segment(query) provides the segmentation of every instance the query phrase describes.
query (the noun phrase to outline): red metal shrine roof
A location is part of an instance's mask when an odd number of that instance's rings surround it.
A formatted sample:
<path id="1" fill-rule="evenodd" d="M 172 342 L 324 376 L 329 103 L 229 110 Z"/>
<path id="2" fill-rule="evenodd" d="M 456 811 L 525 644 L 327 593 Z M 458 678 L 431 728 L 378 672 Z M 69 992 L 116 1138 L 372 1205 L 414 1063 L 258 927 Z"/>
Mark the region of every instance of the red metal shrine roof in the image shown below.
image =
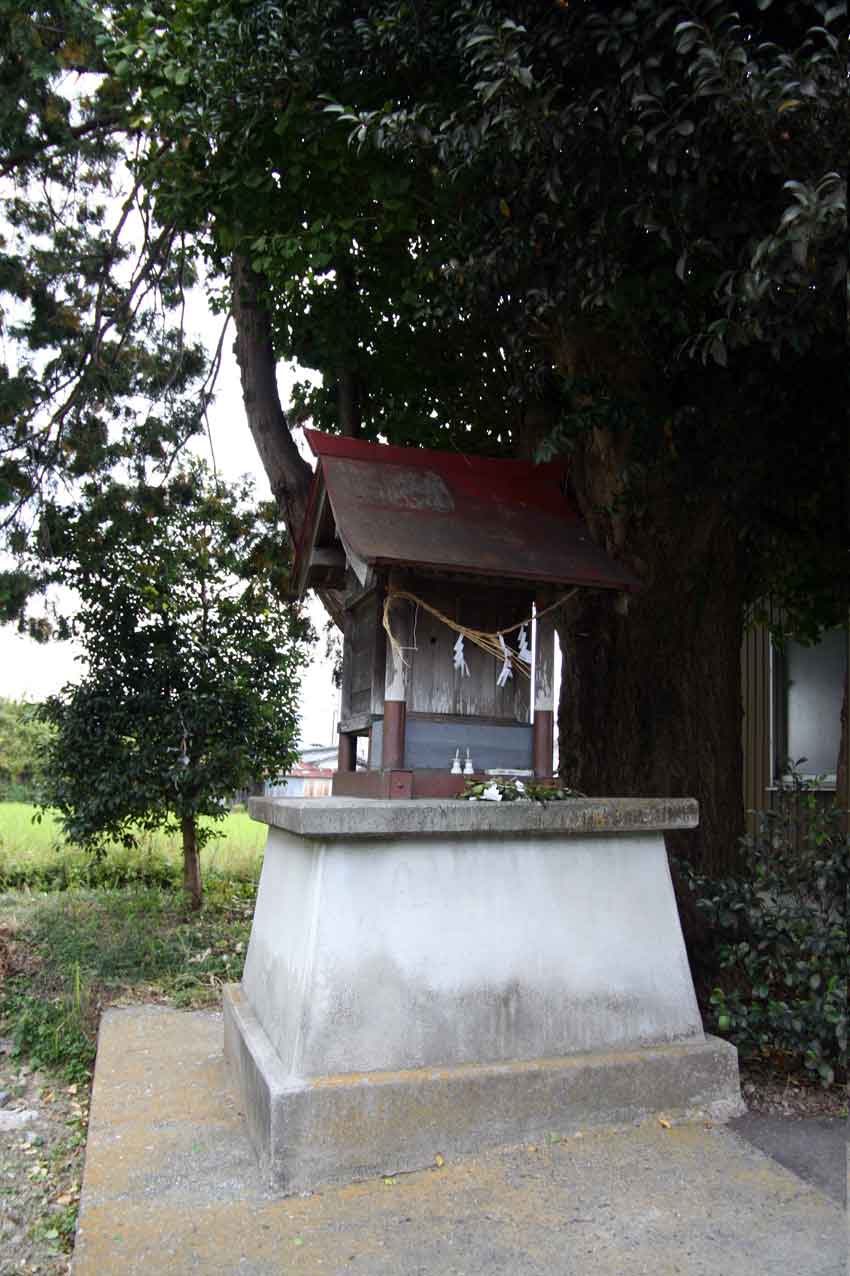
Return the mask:
<path id="1" fill-rule="evenodd" d="M 561 462 L 539 464 L 377 444 L 305 430 L 306 439 L 318 459 L 304 531 L 296 554 L 295 573 L 299 591 L 322 582 L 321 571 L 341 545 L 347 555 L 372 568 L 399 566 L 491 577 L 537 584 L 576 585 L 634 591 L 640 580 L 596 545 L 566 492 L 567 467 Z"/>

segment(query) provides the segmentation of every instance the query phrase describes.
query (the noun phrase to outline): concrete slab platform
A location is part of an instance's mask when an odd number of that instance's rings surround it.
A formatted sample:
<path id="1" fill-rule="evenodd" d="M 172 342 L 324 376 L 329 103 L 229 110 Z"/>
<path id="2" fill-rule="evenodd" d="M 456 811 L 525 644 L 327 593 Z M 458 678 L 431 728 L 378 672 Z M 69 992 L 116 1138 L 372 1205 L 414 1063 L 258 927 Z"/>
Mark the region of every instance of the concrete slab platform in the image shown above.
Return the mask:
<path id="1" fill-rule="evenodd" d="M 271 1184 L 287 1194 L 429 1167 L 437 1145 L 445 1156 L 463 1156 L 502 1144 L 540 1141 L 558 1119 L 571 1129 L 631 1123 L 663 1110 L 678 1118 L 705 1117 L 722 1122 L 745 1111 L 739 1092 L 737 1052 L 730 1044 L 713 1037 L 669 1045 L 508 1062 L 329 1075 L 300 1079 L 287 1074 L 239 984 L 224 988 L 224 1032 L 225 1056 L 237 1095 L 246 1112 L 247 1128 L 264 1174 Z"/>
<path id="2" fill-rule="evenodd" d="M 435 1147 L 433 1169 L 280 1200 L 265 1188 L 248 1142 L 243 1116 L 232 1098 L 224 1066 L 220 1015 L 136 1007 L 107 1011 L 101 1026 L 74 1271 L 76 1276 L 358 1276 L 607 1276 L 788 1276 L 844 1276 L 847 1250 L 844 1212 L 836 1202 L 725 1129 L 697 1122 L 665 1128 L 656 1118 L 636 1126 L 583 1131 L 554 1129 L 540 1143 L 499 1148 L 484 1155 L 454 1159 Z"/>

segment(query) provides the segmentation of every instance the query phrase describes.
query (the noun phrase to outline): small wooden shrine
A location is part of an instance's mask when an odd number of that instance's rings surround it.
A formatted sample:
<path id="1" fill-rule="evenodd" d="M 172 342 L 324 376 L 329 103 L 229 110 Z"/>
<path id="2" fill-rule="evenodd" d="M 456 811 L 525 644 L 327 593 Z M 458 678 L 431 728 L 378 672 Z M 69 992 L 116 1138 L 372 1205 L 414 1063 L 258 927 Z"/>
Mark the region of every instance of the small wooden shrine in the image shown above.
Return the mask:
<path id="1" fill-rule="evenodd" d="M 552 773 L 554 609 L 576 587 L 631 592 L 639 582 L 595 546 L 568 496 L 565 468 L 376 445 L 309 432 L 318 463 L 295 569 L 299 586 L 339 591 L 345 612 L 340 766 L 331 798 L 254 798 L 249 810 L 270 828 L 242 982 L 223 991 L 225 1052 L 253 1144 L 268 1182 L 286 1194 L 433 1165 L 436 1147 L 447 1159 L 506 1144 L 538 1144 L 548 1131 L 644 1119 L 651 1112 L 725 1119 L 741 1111 L 735 1047 L 704 1036 L 669 872 L 663 831 L 696 827 L 698 806 L 691 798 L 574 798 L 568 802 L 456 802 L 468 770 L 479 779 L 495 772 Z M 369 739 L 366 766 L 356 771 L 358 736 Z"/>
<path id="2" fill-rule="evenodd" d="M 310 588 L 339 591 L 345 600 L 339 763 L 332 790 L 336 796 L 389 797 L 440 797 L 458 794 L 469 777 L 503 773 L 548 777 L 553 770 L 554 686 L 554 609 L 577 586 L 631 592 L 639 580 L 595 545 L 567 492 L 564 463 L 540 464 L 375 444 L 308 431 L 304 432 L 318 461 L 304 530 L 296 555 L 295 572 L 299 594 Z M 369 739 L 366 769 L 357 770 L 357 737 Z"/>

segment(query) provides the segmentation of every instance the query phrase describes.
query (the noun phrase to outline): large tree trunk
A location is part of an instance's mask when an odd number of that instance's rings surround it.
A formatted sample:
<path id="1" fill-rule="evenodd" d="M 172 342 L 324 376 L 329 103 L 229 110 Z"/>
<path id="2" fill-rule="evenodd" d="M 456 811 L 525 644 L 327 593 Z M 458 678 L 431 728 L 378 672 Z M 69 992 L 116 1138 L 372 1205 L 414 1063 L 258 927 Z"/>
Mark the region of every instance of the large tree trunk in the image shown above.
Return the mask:
<path id="1" fill-rule="evenodd" d="M 335 389 L 338 425 L 342 435 L 355 438 L 360 436 L 363 411 L 363 388 L 357 369 L 357 324 L 353 311 L 356 304 L 357 285 L 351 256 L 347 253 L 339 253 L 334 260 L 334 269 L 336 276 L 336 304 L 345 329 L 350 335 L 350 344 L 348 348 L 343 347 L 339 352 L 341 356 L 336 372 L 337 379 Z"/>
<path id="2" fill-rule="evenodd" d="M 200 910 L 202 903 L 202 887 L 199 854 L 197 844 L 197 834 L 195 818 L 191 816 L 181 816 L 181 825 L 183 860 L 183 880 L 184 892 L 188 906 L 194 911 Z"/>
<path id="3" fill-rule="evenodd" d="M 836 787 L 836 807 L 844 813 L 842 824 L 845 833 L 850 825 L 850 766 L 848 766 L 848 753 L 850 749 L 850 736 L 848 732 L 848 680 L 850 680 L 850 651 L 848 651 L 848 665 L 845 677 L 840 721 L 841 727 L 839 752 L 837 762 Z"/>
<path id="4" fill-rule="evenodd" d="M 312 469 L 299 453 L 281 404 L 277 384 L 271 318 L 263 297 L 265 282 L 241 254 L 235 254 L 231 265 L 233 314 L 236 331 L 235 351 L 240 370 L 243 398 L 248 424 L 293 545 L 297 546 L 304 526 L 312 477 Z M 332 620 L 342 628 L 342 601 L 333 591 L 318 591 L 318 595 Z"/>
<path id="5" fill-rule="evenodd" d="M 592 796 L 692 796 L 700 802 L 700 825 L 696 831 L 668 835 L 668 847 L 708 873 L 723 873 L 735 865 L 744 828 L 741 727 L 742 710 L 740 653 L 743 629 L 743 610 L 736 536 L 716 511 L 704 506 L 686 507 L 674 497 L 659 498 L 639 514 L 611 515 L 612 503 L 599 488 L 614 482 L 618 467 L 612 449 L 627 443 L 595 437 L 574 470 L 576 492 L 598 540 L 631 565 L 644 580 L 644 589 L 630 600 L 626 613 L 616 599 L 600 591 L 580 591 L 565 606 L 558 627 L 564 660 L 559 719 L 560 769 L 567 782 Z"/>
<path id="6" fill-rule="evenodd" d="M 293 543 L 297 543 L 303 527 L 312 475 L 311 468 L 299 453 L 291 434 L 278 394 L 270 314 L 263 300 L 264 281 L 242 255 L 235 254 L 232 263 L 232 302 L 236 333 L 235 350 L 240 369 L 243 397 L 248 423 L 269 481 Z"/>

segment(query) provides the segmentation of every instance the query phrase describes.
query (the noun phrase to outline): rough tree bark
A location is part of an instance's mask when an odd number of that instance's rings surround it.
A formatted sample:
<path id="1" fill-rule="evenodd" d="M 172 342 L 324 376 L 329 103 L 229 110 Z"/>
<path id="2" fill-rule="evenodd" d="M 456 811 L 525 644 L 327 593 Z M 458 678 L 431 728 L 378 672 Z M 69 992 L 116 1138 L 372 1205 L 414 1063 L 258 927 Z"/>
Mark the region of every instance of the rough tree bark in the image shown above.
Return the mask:
<path id="1" fill-rule="evenodd" d="M 845 677 L 840 721 L 841 725 L 840 743 L 837 763 L 836 786 L 836 805 L 840 811 L 844 812 L 842 823 L 843 830 L 847 832 L 850 825 L 850 768 L 848 764 L 848 752 L 850 752 L 850 734 L 848 730 L 848 680 L 850 680 L 850 659 L 848 659 L 848 668 Z"/>
<path id="2" fill-rule="evenodd" d="M 345 436 L 355 438 L 360 436 L 363 410 L 361 381 L 356 368 L 356 344 L 353 340 L 350 348 L 341 352 L 343 356 L 336 370 L 336 385 L 335 389 L 338 421 L 340 432 Z M 337 305 L 342 314 L 345 327 L 356 334 L 356 325 L 351 315 L 355 303 L 357 284 L 351 257 L 344 253 L 335 257 L 334 266 L 337 282 Z"/>
<path id="3" fill-rule="evenodd" d="M 231 265 L 232 305 L 236 334 L 235 347 L 247 420 L 273 493 L 279 507 L 293 545 L 297 546 L 304 524 L 312 478 L 312 469 L 299 453 L 281 404 L 277 384 L 271 318 L 263 297 L 265 281 L 242 255 L 235 254 Z M 342 622 L 342 600 L 331 591 L 319 591 L 319 597 L 332 620 L 341 628 Z"/>
<path id="4" fill-rule="evenodd" d="M 359 437 L 362 420 L 359 383 L 356 373 L 342 365 L 337 372 L 336 396 L 340 429 L 343 435 L 354 438 Z"/>
<path id="5" fill-rule="evenodd" d="M 300 455 L 291 434 L 278 394 L 270 314 L 263 300 L 264 281 L 243 256 L 235 254 L 232 263 L 232 305 L 236 332 L 235 351 L 239 366 L 246 416 L 262 462 L 291 538 L 296 544 L 303 527 L 312 473 L 309 465 Z"/>
<path id="6" fill-rule="evenodd" d="M 576 495 L 596 539 L 637 571 L 645 588 L 630 600 L 625 615 L 617 600 L 600 592 L 582 591 L 565 605 L 559 624 L 563 669 L 559 722 L 560 768 L 565 780 L 590 795 L 692 796 L 700 802 L 699 829 L 668 836 L 668 849 L 685 856 L 703 871 L 722 874 L 734 866 L 743 830 L 740 655 L 743 629 L 743 605 L 736 535 L 715 508 L 686 506 L 674 495 L 661 496 L 639 514 L 610 514 L 621 451 L 629 442 L 595 432 L 578 457 L 573 476 Z"/>
<path id="7" fill-rule="evenodd" d="M 193 911 L 199 911 L 202 905 L 202 887 L 199 856 L 197 844 L 197 831 L 194 817 L 183 815 L 181 819 L 181 826 L 183 857 L 183 886 L 187 903 Z"/>

